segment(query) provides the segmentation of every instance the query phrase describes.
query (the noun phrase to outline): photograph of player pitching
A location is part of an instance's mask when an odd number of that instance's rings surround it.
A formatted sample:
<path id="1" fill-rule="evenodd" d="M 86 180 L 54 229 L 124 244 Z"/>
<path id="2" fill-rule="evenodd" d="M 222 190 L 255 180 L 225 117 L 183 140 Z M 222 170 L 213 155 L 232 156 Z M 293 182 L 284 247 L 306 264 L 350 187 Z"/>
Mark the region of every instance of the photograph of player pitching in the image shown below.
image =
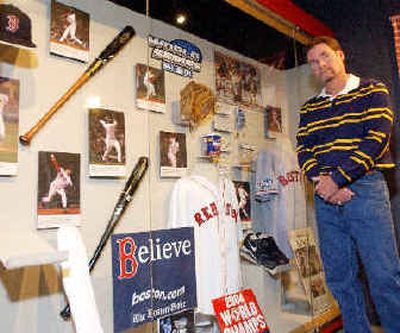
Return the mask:
<path id="1" fill-rule="evenodd" d="M 186 173 L 187 165 L 186 137 L 187 136 L 183 133 L 167 132 L 161 131 L 160 134 L 160 173 L 161 177 L 180 177 Z"/>
<path id="2" fill-rule="evenodd" d="M 1 162 L 10 163 L 16 163 L 18 155 L 18 135 L 19 113 L 19 81 L 3 77 L 0 77 L 0 175 L 12 175 L 10 174 L 7 166 L 3 171 L 1 166 Z"/>
<path id="3" fill-rule="evenodd" d="M 89 163 L 92 164 L 115 165 L 125 165 L 125 120 L 123 112 L 113 111 L 106 109 L 97 108 L 89 110 L 89 140 L 90 154 Z"/>
<path id="4" fill-rule="evenodd" d="M 53 227 L 57 226 L 58 215 L 69 215 L 80 214 L 80 155 L 71 153 L 49 152 L 40 151 L 39 156 L 38 198 L 38 227 Z M 48 216 L 57 216 L 53 220 Z M 39 216 L 46 216 L 40 220 Z"/>
<path id="5" fill-rule="evenodd" d="M 52 0 L 50 42 L 50 53 L 84 62 L 88 62 L 89 58 L 89 29 L 90 15 L 77 9 Z"/>
<path id="6" fill-rule="evenodd" d="M 143 109 L 159 112 L 165 112 L 165 94 L 164 71 L 142 64 L 136 64 L 136 99 L 137 107 Z"/>

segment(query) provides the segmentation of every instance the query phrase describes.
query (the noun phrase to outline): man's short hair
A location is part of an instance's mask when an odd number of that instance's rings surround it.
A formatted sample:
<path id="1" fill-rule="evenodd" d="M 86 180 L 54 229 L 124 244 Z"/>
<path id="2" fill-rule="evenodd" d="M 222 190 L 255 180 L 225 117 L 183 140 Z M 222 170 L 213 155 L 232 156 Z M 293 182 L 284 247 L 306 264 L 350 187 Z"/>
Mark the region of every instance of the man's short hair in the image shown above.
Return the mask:
<path id="1" fill-rule="evenodd" d="M 325 44 L 335 51 L 343 51 L 343 50 L 338 40 L 334 38 L 327 36 L 319 36 L 312 38 L 312 40 L 307 44 L 307 48 L 306 50 L 307 52 L 315 46 L 319 44 Z"/>

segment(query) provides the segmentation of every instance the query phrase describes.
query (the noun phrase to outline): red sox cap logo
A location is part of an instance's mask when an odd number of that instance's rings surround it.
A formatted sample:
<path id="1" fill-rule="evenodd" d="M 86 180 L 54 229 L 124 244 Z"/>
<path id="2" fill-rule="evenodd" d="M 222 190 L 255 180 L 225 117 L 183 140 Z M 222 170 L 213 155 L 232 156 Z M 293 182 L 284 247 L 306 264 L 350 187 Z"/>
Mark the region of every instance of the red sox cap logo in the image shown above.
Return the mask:
<path id="1" fill-rule="evenodd" d="M 19 26 L 20 20 L 18 16 L 16 15 L 7 15 L 7 21 L 8 19 L 6 30 L 11 32 L 14 33 L 18 31 L 19 30 Z"/>

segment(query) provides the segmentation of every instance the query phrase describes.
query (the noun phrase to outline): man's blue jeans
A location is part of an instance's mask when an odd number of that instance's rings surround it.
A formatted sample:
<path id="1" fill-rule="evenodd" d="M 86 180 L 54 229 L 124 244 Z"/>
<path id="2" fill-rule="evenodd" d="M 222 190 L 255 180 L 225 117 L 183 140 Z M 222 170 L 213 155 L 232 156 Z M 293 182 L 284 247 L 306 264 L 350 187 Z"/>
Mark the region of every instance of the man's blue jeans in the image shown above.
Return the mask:
<path id="1" fill-rule="evenodd" d="M 355 194 L 351 200 L 342 206 L 332 205 L 315 195 L 315 205 L 321 253 L 328 286 L 339 304 L 343 318 L 345 331 L 349 333 L 366 333 L 371 332 L 366 313 L 363 293 L 358 278 L 358 271 L 357 252 L 361 259 L 365 269 L 372 296 L 385 333 L 400 333 L 400 263 L 395 240 L 387 185 L 382 173 L 376 171 L 362 177 L 349 186 Z"/>

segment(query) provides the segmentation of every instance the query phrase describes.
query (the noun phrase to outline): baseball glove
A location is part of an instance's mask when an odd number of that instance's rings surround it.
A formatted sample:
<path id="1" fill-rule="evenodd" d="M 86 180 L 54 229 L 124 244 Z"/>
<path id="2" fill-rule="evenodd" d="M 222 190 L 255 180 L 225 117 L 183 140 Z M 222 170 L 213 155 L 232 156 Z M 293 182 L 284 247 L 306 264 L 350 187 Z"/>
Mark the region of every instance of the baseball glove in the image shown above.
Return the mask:
<path id="1" fill-rule="evenodd" d="M 195 128 L 204 120 L 209 116 L 214 115 L 215 98 L 213 93 L 210 88 L 202 84 L 197 83 L 191 80 L 184 88 L 180 93 L 180 101 L 181 119 L 186 122 L 188 122 L 191 129 Z"/>

